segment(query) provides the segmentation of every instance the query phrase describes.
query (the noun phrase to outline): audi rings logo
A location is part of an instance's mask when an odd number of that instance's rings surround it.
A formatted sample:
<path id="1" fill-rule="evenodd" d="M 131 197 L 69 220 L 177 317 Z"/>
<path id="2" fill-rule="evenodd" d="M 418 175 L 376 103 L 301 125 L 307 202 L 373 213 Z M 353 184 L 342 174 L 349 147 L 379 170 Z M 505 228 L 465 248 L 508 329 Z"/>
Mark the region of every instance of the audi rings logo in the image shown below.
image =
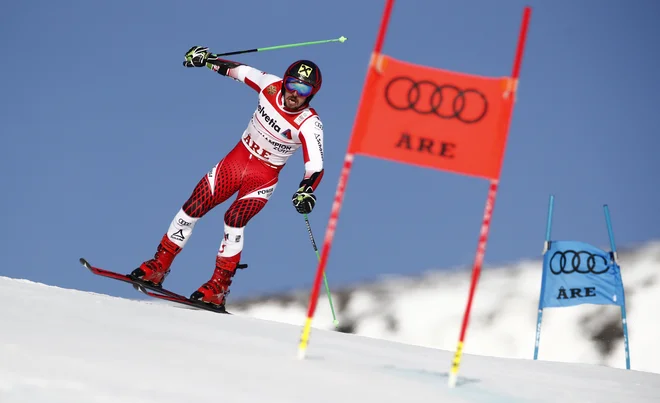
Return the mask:
<path id="1" fill-rule="evenodd" d="M 552 256 L 549 265 L 550 270 L 554 275 L 575 273 L 586 274 L 590 273 L 599 275 L 607 272 L 609 268 L 607 260 L 602 255 L 595 255 L 589 252 L 583 251 L 565 250 L 567 251 L 556 251 Z M 605 268 L 601 270 L 596 270 L 597 264 L 602 261 Z M 582 265 L 583 261 L 586 265 Z"/>
<path id="2" fill-rule="evenodd" d="M 385 99 L 389 106 L 396 110 L 412 110 L 421 115 L 434 114 L 443 119 L 456 119 L 467 124 L 479 122 L 486 116 L 488 109 L 488 102 L 484 94 L 476 89 L 469 89 L 463 90 L 451 84 L 439 85 L 429 80 L 415 81 L 409 77 L 400 76 L 392 79 L 385 88 Z"/>

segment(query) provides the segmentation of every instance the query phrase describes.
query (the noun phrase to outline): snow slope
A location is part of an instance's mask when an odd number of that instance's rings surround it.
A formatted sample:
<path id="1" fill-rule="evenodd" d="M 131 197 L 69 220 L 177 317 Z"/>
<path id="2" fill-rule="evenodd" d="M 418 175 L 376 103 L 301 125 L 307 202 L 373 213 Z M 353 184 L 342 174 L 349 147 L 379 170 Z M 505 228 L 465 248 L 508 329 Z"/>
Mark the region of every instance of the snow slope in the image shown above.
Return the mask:
<path id="1" fill-rule="evenodd" d="M 342 331 L 368 336 L 453 351 L 456 345 L 469 288 L 471 267 L 450 271 L 431 272 L 419 278 L 388 278 L 376 283 L 357 286 L 346 290 L 333 290 L 333 300 Z M 464 352 L 509 358 L 533 358 L 535 333 L 541 277 L 541 258 L 533 261 L 523 261 L 502 267 L 486 267 L 482 272 L 474 303 Z M 577 307 L 546 309 L 544 313 L 539 354 L 540 360 L 604 365 L 617 368 L 626 368 L 619 308 L 612 306 L 582 305 Z M 654 241 L 626 250 L 619 251 L 626 297 L 632 369 L 660 373 L 660 349 L 656 346 L 660 335 L 660 241 Z M 288 294 L 244 301 L 232 309 L 251 316 L 299 325 L 305 322 L 309 289 Z M 314 324 L 325 329 L 333 328 L 327 296 L 322 291 Z M 331 290 L 333 274 L 330 264 L 327 275 Z"/>
<path id="2" fill-rule="evenodd" d="M 0 277 L 0 402 L 96 403 L 199 402 L 344 402 L 517 402 L 660 402 L 660 374 L 621 370 L 606 367 L 465 355 L 457 389 L 447 389 L 446 375 L 452 352 L 319 329 L 313 329 L 307 360 L 297 360 L 296 355 L 300 326 L 237 315 L 229 316 L 171 306 L 155 300 L 131 300 Z"/>

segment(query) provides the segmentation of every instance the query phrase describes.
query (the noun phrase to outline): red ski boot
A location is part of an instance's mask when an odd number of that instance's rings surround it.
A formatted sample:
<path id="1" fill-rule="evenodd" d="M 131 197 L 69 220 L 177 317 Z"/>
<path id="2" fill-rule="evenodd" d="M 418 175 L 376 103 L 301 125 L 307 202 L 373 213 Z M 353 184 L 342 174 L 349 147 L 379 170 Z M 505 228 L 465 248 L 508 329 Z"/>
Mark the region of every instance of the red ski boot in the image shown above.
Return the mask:
<path id="1" fill-rule="evenodd" d="M 235 274 L 236 269 L 241 269 L 248 266 L 245 264 L 239 264 L 240 254 L 235 256 L 227 258 L 218 256 L 216 259 L 216 266 L 212 278 L 204 284 L 190 296 L 190 300 L 195 300 L 210 304 L 219 307 L 224 307 L 226 301 L 226 297 L 229 293 L 229 288 L 232 283 L 232 279 Z"/>
<path id="2" fill-rule="evenodd" d="M 162 239 L 153 258 L 142 263 L 139 268 L 135 269 L 130 275 L 131 277 L 151 283 L 157 286 L 161 286 L 165 278 L 169 273 L 171 265 L 175 257 L 181 250 L 179 246 L 175 244 L 168 238 L 167 234 L 165 234 Z"/>

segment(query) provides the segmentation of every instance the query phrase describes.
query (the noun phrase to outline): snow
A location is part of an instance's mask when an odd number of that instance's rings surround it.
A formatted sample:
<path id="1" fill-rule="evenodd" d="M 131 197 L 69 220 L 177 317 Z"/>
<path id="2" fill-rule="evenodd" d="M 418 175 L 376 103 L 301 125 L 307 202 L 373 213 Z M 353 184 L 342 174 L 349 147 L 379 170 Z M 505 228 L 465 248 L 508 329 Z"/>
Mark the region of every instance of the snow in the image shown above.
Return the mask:
<path id="1" fill-rule="evenodd" d="M 207 401 L 228 402 L 391 402 L 655 402 L 660 401 L 660 374 L 588 364 L 529 360 L 529 345 L 523 346 L 528 359 L 464 354 L 457 388 L 447 388 L 447 373 L 454 351 L 323 329 L 328 315 L 322 312 L 315 320 L 306 359 L 298 360 L 297 351 L 302 323 L 294 324 L 237 313 L 231 316 L 192 310 L 151 299 L 127 299 L 40 284 L 26 280 L 0 277 L 0 402 L 158 403 Z M 487 321 L 478 317 L 466 346 L 490 346 L 487 352 L 497 355 L 515 350 L 519 334 L 533 338 L 533 330 L 512 329 L 515 323 L 506 315 L 536 316 L 528 310 L 526 295 L 502 299 L 485 291 L 478 304 L 483 313 L 491 303 L 511 311 Z M 362 319 L 358 330 L 376 335 L 401 333 L 403 339 L 425 334 L 424 340 L 454 344 L 461 303 L 454 302 L 453 313 L 423 322 L 421 313 L 399 326 L 400 332 L 392 332 L 377 313 L 379 306 L 369 299 L 376 295 L 363 290 L 352 309 L 368 306 L 372 314 Z M 652 346 L 658 332 L 645 336 L 642 309 L 630 317 L 633 367 Z M 561 348 L 560 344 L 577 354 L 584 346 L 571 340 L 581 335 L 569 327 L 563 335 L 548 330 L 554 340 L 542 346 L 541 352 Z M 400 308 L 402 313 L 436 298 L 452 300 L 449 296 L 437 296 L 432 287 L 410 292 L 417 298 L 406 298 L 407 306 Z M 291 306 L 283 315 L 290 320 L 300 319 Z M 584 349 L 578 360 L 594 360 L 590 349 Z M 640 302 L 653 303 L 652 294 L 641 293 Z M 451 286 L 460 294 L 463 282 Z M 445 337 L 442 332 L 443 325 L 451 328 Z M 533 327 L 531 318 L 520 323 Z M 262 315 L 268 306 L 262 304 Z"/>

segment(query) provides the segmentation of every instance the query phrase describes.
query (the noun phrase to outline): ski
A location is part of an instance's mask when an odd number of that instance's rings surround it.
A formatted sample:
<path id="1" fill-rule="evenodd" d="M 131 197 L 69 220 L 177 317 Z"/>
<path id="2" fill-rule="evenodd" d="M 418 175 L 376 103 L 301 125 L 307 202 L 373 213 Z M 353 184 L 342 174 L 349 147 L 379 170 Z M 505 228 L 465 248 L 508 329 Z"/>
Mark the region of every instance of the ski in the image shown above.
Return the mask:
<path id="1" fill-rule="evenodd" d="M 184 297 L 178 294 L 163 288 L 141 280 L 132 278 L 128 275 L 117 273 L 93 266 L 84 258 L 80 258 L 80 263 L 94 274 L 104 277 L 121 281 L 132 284 L 134 289 L 142 292 L 141 288 L 168 295 L 175 297 Z"/>
<path id="2" fill-rule="evenodd" d="M 217 307 L 213 305 L 202 302 L 192 300 L 186 297 L 182 296 L 178 296 L 155 293 L 148 290 L 139 290 L 142 292 L 152 297 L 168 301 L 182 304 L 197 309 L 206 310 L 217 313 L 228 314 L 232 314 L 223 307 Z"/>
<path id="3" fill-rule="evenodd" d="M 210 304 L 192 300 L 184 296 L 163 288 L 141 280 L 132 278 L 128 275 L 106 270 L 92 265 L 84 258 L 79 258 L 80 263 L 91 272 L 96 275 L 128 283 L 132 285 L 134 289 L 151 297 L 181 304 L 200 310 L 205 310 L 217 313 L 231 314 L 223 307 L 217 307 Z"/>

